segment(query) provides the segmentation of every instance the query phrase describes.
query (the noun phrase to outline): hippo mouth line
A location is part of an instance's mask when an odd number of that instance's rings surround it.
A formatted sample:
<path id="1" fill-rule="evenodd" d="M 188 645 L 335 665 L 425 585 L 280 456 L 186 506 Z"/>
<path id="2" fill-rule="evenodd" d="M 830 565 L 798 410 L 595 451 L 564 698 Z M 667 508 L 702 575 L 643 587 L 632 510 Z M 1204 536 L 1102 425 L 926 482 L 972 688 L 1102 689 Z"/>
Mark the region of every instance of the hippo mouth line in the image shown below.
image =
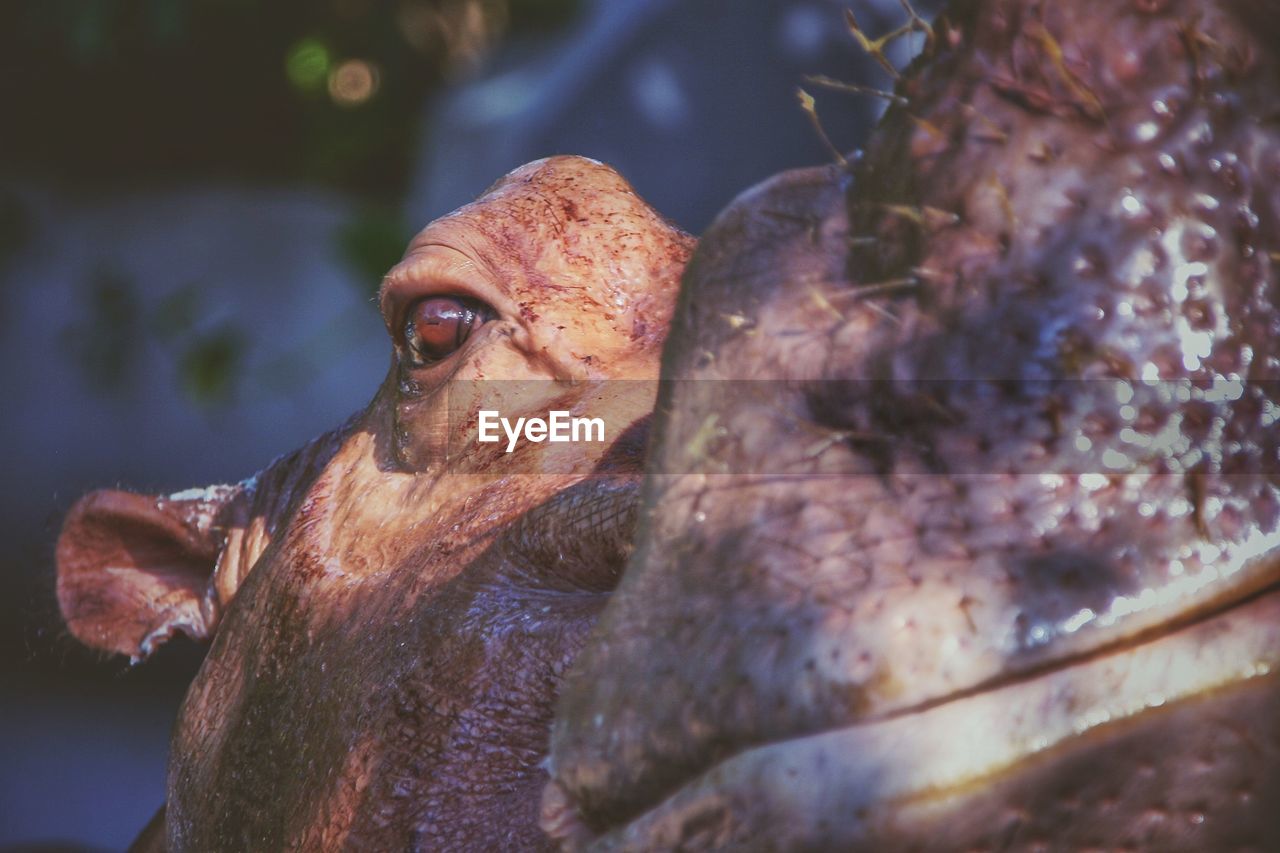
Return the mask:
<path id="1" fill-rule="evenodd" d="M 1104 728 L 1125 726 L 1158 709 L 1248 682 L 1270 685 L 1280 675 L 1280 561 L 1270 566 L 1264 586 L 1255 585 L 1211 611 L 1185 616 L 1099 649 L 1082 652 L 869 721 L 752 744 L 673 786 L 651 806 L 592 834 L 590 849 L 632 848 L 688 835 L 692 828 L 722 824 L 746 800 L 820 827 L 835 814 L 864 825 L 902 805 L 966 792 L 1037 757 Z"/>

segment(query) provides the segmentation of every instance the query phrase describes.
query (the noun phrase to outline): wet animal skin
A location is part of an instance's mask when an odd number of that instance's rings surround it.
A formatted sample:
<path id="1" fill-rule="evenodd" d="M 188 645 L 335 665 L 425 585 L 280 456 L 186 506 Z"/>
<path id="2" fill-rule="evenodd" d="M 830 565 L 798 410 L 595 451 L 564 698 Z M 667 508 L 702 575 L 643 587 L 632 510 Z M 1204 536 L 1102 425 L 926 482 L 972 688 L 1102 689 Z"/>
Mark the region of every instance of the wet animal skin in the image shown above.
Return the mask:
<path id="1" fill-rule="evenodd" d="M 59 542 L 59 598 L 71 632 L 89 645 L 142 658 L 178 630 L 213 643 L 185 701 L 173 736 L 166 808 L 143 842 L 172 849 L 530 849 L 551 845 L 536 823 L 550 713 L 560 684 L 629 552 L 659 355 L 682 270 L 694 241 L 652 211 L 616 173 L 595 161 L 566 157 L 532 163 L 503 178 L 475 202 L 426 227 L 385 280 L 380 300 L 392 347 L 391 370 L 366 411 L 244 483 L 163 497 L 109 491 L 90 494 L 71 510 Z M 608 441 L 576 444 L 522 443 L 513 450 L 474 441 L 479 410 L 497 410 L 514 418 L 565 409 L 581 416 L 608 415 Z"/>
<path id="2" fill-rule="evenodd" d="M 785 174 L 741 196 L 703 237 L 686 277 L 663 368 L 672 386 L 658 404 L 643 532 L 632 560 L 562 696 L 553 731 L 544 825 L 570 849 L 1273 849 L 1280 845 L 1280 639 L 1277 634 L 1280 342 L 1280 110 L 1275 3 L 1025 2 L 958 2 L 933 28 L 925 55 L 896 84 L 899 98 L 854 166 Z"/>
<path id="3" fill-rule="evenodd" d="M 367 411 L 245 484 L 167 498 L 96 492 L 72 510 L 59 545 L 59 596 L 72 631 L 91 645 L 140 657 L 176 630 L 213 640 L 175 729 L 167 810 L 147 842 L 176 849 L 942 849 L 1280 849 L 1280 489 L 1278 260 L 1280 256 L 1280 7 L 1262 0 L 962 0 L 937 22 L 863 157 L 850 164 L 784 174 L 744 194 L 720 216 L 696 250 L 603 166 L 574 158 L 531 163 L 419 236 L 382 290 L 393 366 Z M 446 452 L 483 407 L 519 414 L 620 408 L 628 429 L 606 445 L 527 444 L 460 456 Z M 617 380 L 653 380 L 664 338 L 661 390 L 646 451 L 651 399 L 608 397 Z M 553 390 L 512 407 L 499 378 Z"/>

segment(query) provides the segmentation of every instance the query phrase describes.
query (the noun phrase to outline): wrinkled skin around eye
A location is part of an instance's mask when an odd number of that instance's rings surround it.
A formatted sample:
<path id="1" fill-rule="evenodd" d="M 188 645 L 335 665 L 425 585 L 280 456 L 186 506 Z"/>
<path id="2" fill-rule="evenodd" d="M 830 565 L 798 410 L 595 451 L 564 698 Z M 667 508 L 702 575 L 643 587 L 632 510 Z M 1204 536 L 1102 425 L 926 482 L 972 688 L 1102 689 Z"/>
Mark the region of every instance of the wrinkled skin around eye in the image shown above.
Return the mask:
<path id="1" fill-rule="evenodd" d="M 388 373 L 365 411 L 243 483 L 161 497 L 105 489 L 81 500 L 70 515 L 59 542 L 59 599 L 72 634 L 97 648 L 144 658 L 176 632 L 213 641 L 174 726 L 166 806 L 142 840 L 173 850 L 539 850 L 550 846 L 537 821 L 552 708 L 562 680 L 621 571 L 631 538 L 662 343 L 693 239 L 662 219 L 607 165 L 560 156 L 518 168 L 474 202 L 427 226 L 384 280 L 379 302 L 393 351 Z M 526 442 L 510 453 L 474 438 L 480 410 L 493 408 L 520 419 L 558 409 L 612 419 L 607 440 L 565 444 Z"/>
<path id="2" fill-rule="evenodd" d="M 481 325 L 487 320 L 485 309 L 468 300 L 452 297 L 428 297 L 412 305 L 405 323 L 404 334 L 405 344 L 418 360 L 428 363 L 442 360 L 460 349 L 475 328 Z"/>

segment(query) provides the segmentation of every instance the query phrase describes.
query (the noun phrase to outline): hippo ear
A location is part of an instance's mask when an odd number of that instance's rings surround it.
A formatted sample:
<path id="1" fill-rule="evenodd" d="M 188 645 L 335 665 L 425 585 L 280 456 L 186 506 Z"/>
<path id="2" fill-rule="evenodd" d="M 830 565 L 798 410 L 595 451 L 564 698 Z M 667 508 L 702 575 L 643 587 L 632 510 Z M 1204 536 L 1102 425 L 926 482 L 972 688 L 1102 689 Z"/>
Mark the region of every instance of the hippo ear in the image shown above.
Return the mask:
<path id="1" fill-rule="evenodd" d="M 215 619 L 215 598 L 209 585 L 224 537 L 214 523 L 235 489 L 223 487 L 166 499 L 113 490 L 96 491 L 77 501 L 66 518 L 56 547 L 58 603 L 73 636 L 92 648 L 129 655 L 135 662 L 145 658 L 178 630 L 198 640 L 210 637 Z"/>

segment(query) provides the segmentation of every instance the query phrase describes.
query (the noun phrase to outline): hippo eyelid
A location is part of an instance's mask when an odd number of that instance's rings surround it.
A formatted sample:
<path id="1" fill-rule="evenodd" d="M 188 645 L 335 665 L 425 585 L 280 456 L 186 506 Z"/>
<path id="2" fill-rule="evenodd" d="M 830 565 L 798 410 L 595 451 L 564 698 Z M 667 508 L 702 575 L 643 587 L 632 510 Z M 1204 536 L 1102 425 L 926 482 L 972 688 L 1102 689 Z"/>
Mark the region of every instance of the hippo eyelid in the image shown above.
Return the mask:
<path id="1" fill-rule="evenodd" d="M 423 298 L 448 297 L 474 301 L 489 306 L 498 317 L 518 316 L 510 300 L 483 266 L 455 248 L 436 244 L 414 246 L 408 256 L 398 264 L 384 277 L 379 296 L 379 306 L 389 335 L 398 346 L 403 345 L 401 335 L 409 308 Z"/>

